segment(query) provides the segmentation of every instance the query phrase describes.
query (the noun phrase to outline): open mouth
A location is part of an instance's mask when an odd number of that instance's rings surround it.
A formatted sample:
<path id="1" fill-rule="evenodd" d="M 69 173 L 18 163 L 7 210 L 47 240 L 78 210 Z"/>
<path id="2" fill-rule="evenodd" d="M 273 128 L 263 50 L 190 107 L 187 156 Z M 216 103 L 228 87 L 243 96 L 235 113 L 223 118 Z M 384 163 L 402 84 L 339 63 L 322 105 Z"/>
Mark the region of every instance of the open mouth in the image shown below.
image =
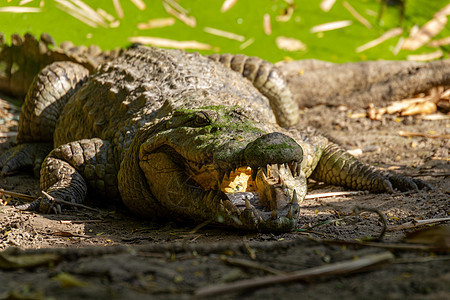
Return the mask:
<path id="1" fill-rule="evenodd" d="M 239 136 L 235 139 L 230 137 L 230 133 L 223 132 L 223 140 L 205 135 L 182 131 L 177 135 L 184 138 L 173 139 L 173 131 L 169 131 L 171 135 L 162 133 L 140 145 L 139 164 L 145 175 L 154 197 L 163 201 L 166 206 L 190 217 L 195 214 L 204 218 L 212 217 L 210 211 L 214 212 L 215 221 L 228 224 L 240 228 L 287 231 L 296 225 L 299 209 L 299 201 L 306 192 L 306 180 L 301 167 L 303 159 L 303 148 L 287 135 L 275 132 L 262 135 L 258 132 L 248 138 L 249 142 Z"/>
<path id="2" fill-rule="evenodd" d="M 296 190 L 303 190 L 302 183 L 300 179 L 300 163 L 292 161 L 291 163 L 266 165 L 262 167 L 257 167 L 243 166 L 224 172 L 219 172 L 211 165 L 204 165 L 199 168 L 190 168 L 190 176 L 205 190 L 221 190 L 234 207 L 240 211 L 247 210 L 256 210 L 258 217 L 265 221 L 270 218 L 275 219 L 280 216 L 285 216 L 292 219 L 298 215 L 298 211 L 292 210 L 292 206 L 298 207 L 299 202 Z"/>

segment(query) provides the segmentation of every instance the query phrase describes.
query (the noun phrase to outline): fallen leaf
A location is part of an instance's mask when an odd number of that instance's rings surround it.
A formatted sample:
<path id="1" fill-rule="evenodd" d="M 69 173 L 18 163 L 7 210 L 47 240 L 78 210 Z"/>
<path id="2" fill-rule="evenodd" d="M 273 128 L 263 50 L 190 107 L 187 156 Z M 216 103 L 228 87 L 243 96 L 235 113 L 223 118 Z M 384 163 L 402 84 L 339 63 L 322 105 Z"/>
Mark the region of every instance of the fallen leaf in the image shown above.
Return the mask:
<path id="1" fill-rule="evenodd" d="M 293 14 L 295 6 L 295 5 L 291 4 L 293 5 L 288 5 L 290 6 L 286 9 L 284 11 L 282 14 L 277 16 L 276 19 L 279 22 L 288 22 L 291 18 Z"/>
<path id="2" fill-rule="evenodd" d="M 421 229 L 407 234 L 404 240 L 405 242 L 417 244 L 423 244 L 432 245 L 445 248 L 450 249 L 450 226 L 440 225 L 438 226 L 434 226 L 430 228 Z"/>
<path id="3" fill-rule="evenodd" d="M 88 283 L 80 280 L 70 274 L 65 272 L 61 272 L 56 275 L 57 276 L 52 277 L 53 280 L 59 282 L 63 288 L 74 287 L 84 287 L 88 286 Z"/>
<path id="4" fill-rule="evenodd" d="M 403 30 L 402 28 L 394 28 L 386 32 L 378 38 L 356 48 L 356 52 L 359 53 L 374 47 L 380 44 L 389 39 L 397 36 L 401 34 L 402 34 Z"/>
<path id="5" fill-rule="evenodd" d="M 306 45 L 299 40 L 297 39 L 281 36 L 280 36 L 276 38 L 276 44 L 279 49 L 287 51 L 304 51 L 307 49 Z"/>
<path id="6" fill-rule="evenodd" d="M 332 8 L 335 3 L 336 0 L 322 0 L 320 6 L 320 7 L 323 11 L 327 12 Z"/>
<path id="7" fill-rule="evenodd" d="M 121 18 L 125 17 L 124 16 L 124 13 L 120 3 L 120 0 L 112 0 L 113 2 L 114 7 L 118 17 Z"/>
<path id="8" fill-rule="evenodd" d="M 434 113 L 437 109 L 437 107 L 435 103 L 430 101 L 425 101 L 423 102 L 418 102 L 413 105 L 410 106 L 401 111 L 400 115 L 403 116 L 415 115 L 420 114 L 429 114 Z"/>
<path id="9" fill-rule="evenodd" d="M 402 46 L 402 49 L 414 51 L 430 41 L 431 39 L 444 29 L 447 22 L 447 17 L 444 15 L 438 15 L 438 16 L 430 20 L 413 35 L 405 39 L 405 40 Z"/>
<path id="10" fill-rule="evenodd" d="M 245 41 L 245 37 L 241 35 L 234 33 L 218 29 L 209 27 L 205 27 L 203 30 L 208 33 L 226 38 L 243 42 Z"/>
<path id="11" fill-rule="evenodd" d="M 142 1 L 144 0 L 131 0 L 132 3 L 140 10 L 145 10 L 146 8 L 146 6 L 144 2 Z"/>
<path id="12" fill-rule="evenodd" d="M 187 25 L 191 27 L 195 27 L 197 23 L 196 22 L 196 18 L 192 16 L 188 15 L 188 11 L 182 7 L 176 2 L 172 0 L 163 0 L 163 6 L 167 13 L 172 15 Z"/>
<path id="13" fill-rule="evenodd" d="M 264 14 L 263 21 L 263 25 L 264 31 L 266 35 L 270 35 L 272 32 L 271 19 L 269 14 Z"/>
<path id="14" fill-rule="evenodd" d="M 442 50 L 439 49 L 439 50 L 429 53 L 417 55 L 409 55 L 407 56 L 407 60 L 412 61 L 427 61 L 434 60 L 440 58 L 444 55 Z"/>
<path id="15" fill-rule="evenodd" d="M 338 21 L 334 22 L 326 23 L 318 25 L 315 26 L 310 29 L 310 32 L 313 33 L 328 31 L 334 30 L 350 26 L 351 24 L 352 26 L 352 21 L 350 20 L 341 20 L 343 21 Z"/>
<path id="16" fill-rule="evenodd" d="M 38 254 L 29 254 L 9 255 L 4 252 L 0 252 L 0 269 L 10 269 L 27 268 L 31 268 L 56 262 L 61 258 L 58 255 L 50 253 Z"/>
<path id="17" fill-rule="evenodd" d="M 221 12 L 223 13 L 229 10 L 230 9 L 236 4 L 237 0 L 225 0 L 221 8 Z"/>
<path id="18" fill-rule="evenodd" d="M 134 37 L 130 37 L 128 40 L 133 43 L 140 43 L 154 46 L 159 47 L 163 47 L 181 49 L 189 49 L 204 50 L 208 50 L 212 49 L 212 45 L 206 44 L 191 40 L 192 41 L 179 41 L 161 38 L 157 37 L 141 36 L 136 36 Z"/>
<path id="19" fill-rule="evenodd" d="M 137 28 L 141 30 L 152 29 L 156 28 L 160 28 L 174 25 L 175 23 L 175 19 L 173 18 L 159 18 L 157 19 L 152 19 L 144 23 L 138 23 Z"/>
<path id="20" fill-rule="evenodd" d="M 440 10 L 434 14 L 434 17 L 438 17 L 444 15 L 442 16 L 446 16 L 450 15 L 450 4 L 447 5 Z"/>
<path id="21" fill-rule="evenodd" d="M 0 7 L 0 12 L 13 13 L 38 13 L 42 11 L 40 8 L 28 7 L 7 6 L 5 7 Z"/>
<path id="22" fill-rule="evenodd" d="M 411 99 L 404 99 L 400 101 L 395 101 L 390 104 L 386 109 L 386 112 L 389 114 L 399 113 L 407 109 L 412 106 L 416 105 L 417 103 L 421 103 L 427 101 L 427 99 L 423 98 L 413 98 Z"/>
<path id="23" fill-rule="evenodd" d="M 427 45 L 430 47 L 439 47 L 443 46 L 448 45 L 450 44 L 450 36 L 437 40 L 432 41 Z"/>

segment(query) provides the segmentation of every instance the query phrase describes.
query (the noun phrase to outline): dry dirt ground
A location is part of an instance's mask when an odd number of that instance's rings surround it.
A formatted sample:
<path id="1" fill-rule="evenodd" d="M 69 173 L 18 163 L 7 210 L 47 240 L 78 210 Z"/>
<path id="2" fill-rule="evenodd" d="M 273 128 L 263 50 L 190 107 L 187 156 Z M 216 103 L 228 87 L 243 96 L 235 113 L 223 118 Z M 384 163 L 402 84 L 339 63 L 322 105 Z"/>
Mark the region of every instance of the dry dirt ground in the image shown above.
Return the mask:
<path id="1" fill-rule="evenodd" d="M 235 286 L 226 286 L 224 290 L 217 290 L 218 298 L 284 298 L 325 299 L 329 298 L 354 299 L 450 299 L 449 222 L 434 228 L 441 236 L 429 234 L 420 240 L 420 245 L 404 242 L 406 234 L 426 226 L 419 226 L 415 221 L 449 217 L 450 172 L 449 161 L 450 140 L 443 138 L 403 137 L 398 134 L 399 130 L 424 133 L 450 134 L 450 122 L 446 120 L 424 120 L 419 117 L 400 117 L 385 115 L 380 122 L 365 118 L 348 118 L 352 108 L 317 106 L 304 111 L 302 118 L 303 122 L 317 127 L 339 140 L 346 149 L 362 149 L 360 160 L 427 181 L 434 187 L 433 191 L 387 194 L 363 194 L 304 200 L 300 214 L 299 231 L 287 233 L 260 233 L 232 231 L 205 226 L 197 229 L 195 224 L 181 224 L 173 220 L 166 223 L 155 223 L 135 217 L 121 207 L 96 207 L 96 211 L 82 209 L 58 215 L 44 215 L 31 212 L 21 212 L 13 207 L 25 201 L 4 195 L 0 212 L 0 250 L 8 249 L 0 254 L 0 299 L 67 299 L 90 298 L 138 299 L 157 298 L 180 299 L 207 294 L 202 288 L 249 279 L 266 278 L 262 285 L 250 287 L 242 290 Z M 324 266 L 332 267 L 339 262 L 363 262 L 366 255 L 377 254 L 385 257 L 391 253 L 394 257 L 354 273 L 338 268 L 343 274 L 311 276 L 291 282 L 276 282 L 269 276 Z M 0 178 L 0 189 L 31 195 L 39 195 L 39 181 L 26 173 Z M 4 122 L 0 125 L 3 132 L 0 154 L 11 145 L 15 134 L 6 134 L 7 129 L 14 132 L 14 120 L 10 120 L 13 109 L 3 106 L 1 111 Z M 378 236 L 384 227 L 377 212 L 381 213 L 387 220 L 388 229 L 381 242 L 376 242 L 372 247 L 350 244 Z M 339 188 L 311 183 L 311 194 L 343 190 Z M 400 230 L 397 226 L 408 223 L 416 228 Z M 349 243 L 332 244 L 329 240 L 341 240 Z M 360 213 L 353 212 L 356 207 L 363 207 Z M 364 211 L 365 207 L 376 211 Z"/>

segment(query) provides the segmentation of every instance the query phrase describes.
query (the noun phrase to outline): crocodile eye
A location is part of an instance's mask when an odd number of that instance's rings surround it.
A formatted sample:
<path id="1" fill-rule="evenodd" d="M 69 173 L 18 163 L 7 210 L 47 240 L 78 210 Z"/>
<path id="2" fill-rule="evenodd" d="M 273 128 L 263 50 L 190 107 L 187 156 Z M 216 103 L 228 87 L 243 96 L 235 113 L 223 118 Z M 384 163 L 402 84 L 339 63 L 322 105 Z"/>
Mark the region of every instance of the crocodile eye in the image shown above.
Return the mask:
<path id="1" fill-rule="evenodd" d="M 195 114 L 194 122 L 194 126 L 205 126 L 211 124 L 213 120 L 211 113 L 206 111 L 201 111 Z"/>

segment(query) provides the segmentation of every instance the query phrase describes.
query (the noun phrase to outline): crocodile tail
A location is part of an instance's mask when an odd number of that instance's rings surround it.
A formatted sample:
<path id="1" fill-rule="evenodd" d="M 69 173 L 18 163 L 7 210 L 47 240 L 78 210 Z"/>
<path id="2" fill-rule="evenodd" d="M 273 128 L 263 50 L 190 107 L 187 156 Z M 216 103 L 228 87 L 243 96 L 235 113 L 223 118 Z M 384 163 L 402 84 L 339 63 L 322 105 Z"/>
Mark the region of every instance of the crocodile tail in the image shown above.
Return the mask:
<path id="1" fill-rule="evenodd" d="M 7 43 L 4 35 L 0 32 L 0 91 L 7 93 L 21 99 L 25 96 L 36 74 L 46 66 L 56 61 L 71 61 L 82 65 L 91 72 L 100 64 L 117 56 L 120 51 L 116 50 L 106 52 L 102 52 L 99 47 L 95 46 L 85 47 L 84 46 L 78 47 L 69 42 L 65 42 L 61 43 L 60 47 L 57 47 L 52 37 L 47 34 L 42 34 L 39 40 L 27 32 L 23 37 L 17 34 L 11 35 L 11 44 Z"/>
<path id="2" fill-rule="evenodd" d="M 298 106 L 294 100 L 291 92 L 287 85 L 286 81 L 275 66 L 269 62 L 257 57 L 250 57 L 245 55 L 219 54 L 212 54 L 209 58 L 224 65 L 224 66 L 233 70 L 241 74 L 251 82 L 262 94 L 268 98 L 277 121 L 282 127 L 290 127 L 298 122 L 299 116 Z"/>
<path id="3" fill-rule="evenodd" d="M 315 169 L 311 175 L 313 179 L 334 185 L 343 186 L 353 189 L 364 190 L 369 190 L 375 192 L 393 192 L 393 188 L 391 183 L 387 177 L 380 171 L 373 167 L 363 163 L 334 143 L 329 143 L 323 150 L 321 157 Z"/>

